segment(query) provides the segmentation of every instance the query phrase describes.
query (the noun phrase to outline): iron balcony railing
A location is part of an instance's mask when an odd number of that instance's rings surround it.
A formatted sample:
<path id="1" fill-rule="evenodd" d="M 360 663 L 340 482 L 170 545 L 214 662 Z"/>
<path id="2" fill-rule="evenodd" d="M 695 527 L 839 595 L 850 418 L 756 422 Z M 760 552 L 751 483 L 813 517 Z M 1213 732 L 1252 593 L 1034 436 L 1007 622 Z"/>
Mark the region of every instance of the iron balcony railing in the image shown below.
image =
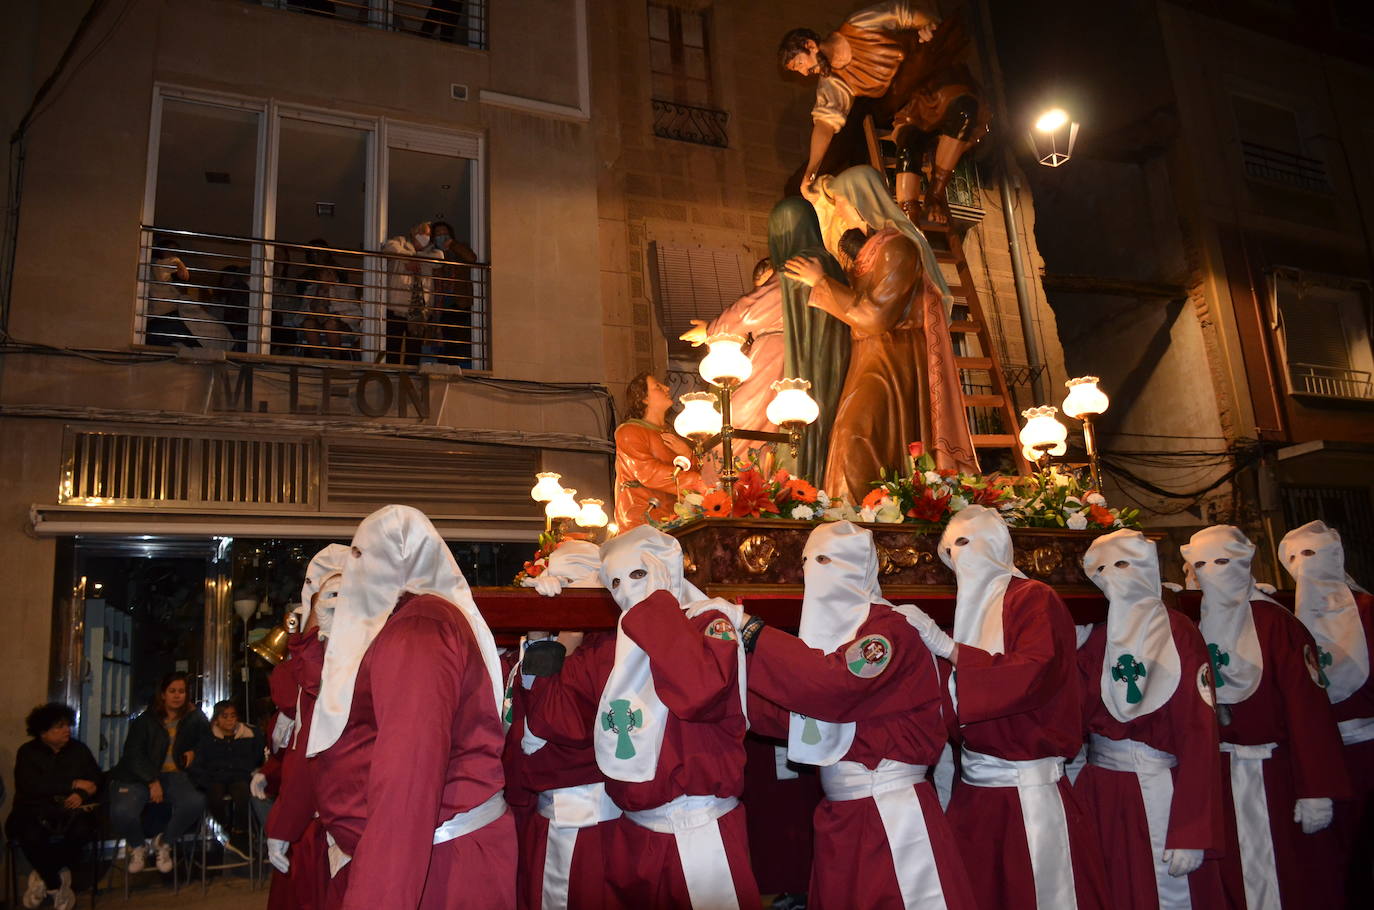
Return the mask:
<path id="1" fill-rule="evenodd" d="M 1322 161 L 1247 141 L 1241 141 L 1244 166 L 1247 175 L 1258 179 L 1320 193 L 1332 193 L 1325 165 Z"/>
<path id="2" fill-rule="evenodd" d="M 655 135 L 664 138 L 722 148 L 728 147 L 728 137 L 726 129 L 729 115 L 724 111 L 696 107 L 653 98 L 651 102 L 654 119 L 653 130 Z"/>
<path id="3" fill-rule="evenodd" d="M 1302 363 L 1289 363 L 1291 381 L 1294 394 L 1336 399 L 1363 401 L 1374 401 L 1374 384 L 1370 372 L 1366 371 Z"/>
<path id="4" fill-rule="evenodd" d="M 472 48 L 483 49 L 487 47 L 486 3 L 482 0 L 244 0 L 253 4 L 325 17 L 370 27 L 443 41 Z"/>
<path id="5" fill-rule="evenodd" d="M 135 343 L 161 347 L 198 347 L 229 352 L 415 366 L 426 363 L 440 363 L 476 370 L 490 369 L 490 266 L 432 250 L 402 255 L 143 226 L 139 273 Z"/>

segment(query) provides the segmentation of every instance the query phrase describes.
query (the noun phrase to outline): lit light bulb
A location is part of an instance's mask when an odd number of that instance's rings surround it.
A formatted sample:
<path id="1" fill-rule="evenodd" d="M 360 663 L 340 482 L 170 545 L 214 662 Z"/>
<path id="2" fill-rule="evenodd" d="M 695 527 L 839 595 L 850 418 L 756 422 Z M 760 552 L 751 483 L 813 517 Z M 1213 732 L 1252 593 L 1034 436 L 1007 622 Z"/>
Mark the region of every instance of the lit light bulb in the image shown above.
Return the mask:
<path id="1" fill-rule="evenodd" d="M 679 435 L 695 441 L 704 440 L 720 432 L 722 425 L 722 415 L 715 407 L 715 395 L 707 392 L 692 392 L 679 397 L 683 408 L 674 421 L 674 428 Z"/>
<path id="2" fill-rule="evenodd" d="M 580 514 L 581 507 L 575 498 L 576 490 L 569 488 L 562 488 L 558 495 L 551 499 L 545 506 L 545 514 L 549 519 L 575 518 Z"/>
<path id="3" fill-rule="evenodd" d="M 1035 123 L 1035 128 L 1042 132 L 1048 133 L 1056 131 L 1069 122 L 1069 114 L 1061 108 L 1052 108 L 1041 114 Z"/>
<path id="4" fill-rule="evenodd" d="M 776 394 L 767 407 L 766 414 L 769 421 L 778 426 L 785 426 L 791 423 L 806 425 L 813 423 L 819 415 L 819 404 L 808 394 L 811 384 L 808 380 L 783 378 L 772 383 L 771 387 Z"/>
<path id="5" fill-rule="evenodd" d="M 1065 384 L 1069 391 L 1063 403 L 1063 413 L 1071 418 L 1080 419 L 1089 416 L 1096 416 L 1105 412 L 1109 404 L 1108 396 L 1098 387 L 1099 378 L 1091 375 L 1067 380 Z"/>
<path id="6" fill-rule="evenodd" d="M 1043 453 L 1059 450 L 1059 454 L 1066 450 L 1067 428 L 1055 416 L 1059 410 L 1053 406 L 1030 407 L 1021 414 L 1028 421 L 1019 434 L 1019 439 L 1023 446 Z"/>
<path id="7" fill-rule="evenodd" d="M 609 523 L 609 517 L 603 508 L 604 502 L 598 499 L 586 499 L 580 501 L 580 510 L 574 521 L 578 526 L 595 528 L 604 527 Z"/>
<path id="8" fill-rule="evenodd" d="M 548 502 L 558 495 L 562 490 L 560 474 L 552 472 L 542 472 L 535 475 L 538 481 L 531 491 L 531 495 L 534 500 L 540 502 Z"/>
<path id="9" fill-rule="evenodd" d="M 752 361 L 741 351 L 745 340 L 742 336 L 727 333 L 714 335 L 707 339 L 709 351 L 700 363 L 699 372 L 707 382 L 717 386 L 735 385 L 748 379 L 752 372 Z"/>

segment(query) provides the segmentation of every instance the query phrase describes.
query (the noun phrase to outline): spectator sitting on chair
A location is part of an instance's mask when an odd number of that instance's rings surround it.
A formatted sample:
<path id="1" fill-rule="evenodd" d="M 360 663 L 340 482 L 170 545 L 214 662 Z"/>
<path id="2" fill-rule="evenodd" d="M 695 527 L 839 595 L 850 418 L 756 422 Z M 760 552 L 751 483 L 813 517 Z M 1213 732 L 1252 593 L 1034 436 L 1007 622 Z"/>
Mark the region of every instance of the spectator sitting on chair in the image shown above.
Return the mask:
<path id="1" fill-rule="evenodd" d="M 193 780 L 206 796 L 208 810 L 226 833 L 229 849 L 247 859 L 246 837 L 249 821 L 250 778 L 264 760 L 263 738 L 250 726 L 240 722 L 237 707 L 233 701 L 221 701 L 216 704 L 208 733 L 204 735 L 196 752 L 196 761 L 190 773 Z"/>
<path id="2" fill-rule="evenodd" d="M 27 730 L 32 739 L 17 749 L 15 765 L 15 803 L 6 825 L 7 836 L 19 846 L 33 868 L 21 900 L 24 908 L 37 908 L 50 896 L 57 910 L 70 910 L 77 903 L 71 887 L 71 869 L 78 863 L 83 846 L 96 838 L 99 829 L 93 811 L 102 773 L 91 751 L 82 743 L 70 737 L 75 718 L 73 709 L 62 703 L 50 703 L 34 708 L 27 717 Z"/>
<path id="3" fill-rule="evenodd" d="M 172 845 L 195 826 L 205 809 L 205 798 L 185 773 L 195 758 L 195 750 L 208 731 L 208 721 L 188 697 L 188 673 L 176 672 L 163 676 L 150 706 L 130 724 L 122 757 L 111 772 L 110 813 L 111 826 L 116 835 L 125 839 L 129 848 L 128 873 L 135 874 L 146 868 L 147 852 L 142 816 L 147 803 L 170 805 L 170 819 L 154 840 L 157 870 L 165 874 L 173 869 Z"/>

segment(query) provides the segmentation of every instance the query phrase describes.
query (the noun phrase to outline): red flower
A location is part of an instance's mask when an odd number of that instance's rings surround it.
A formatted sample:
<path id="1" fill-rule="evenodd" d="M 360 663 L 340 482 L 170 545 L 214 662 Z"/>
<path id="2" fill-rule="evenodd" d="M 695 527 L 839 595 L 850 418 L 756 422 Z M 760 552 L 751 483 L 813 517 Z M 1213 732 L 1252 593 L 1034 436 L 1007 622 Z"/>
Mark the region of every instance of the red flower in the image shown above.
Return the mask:
<path id="1" fill-rule="evenodd" d="M 814 503 L 817 498 L 817 489 L 801 477 L 795 477 L 787 480 L 784 486 L 782 499 L 790 498 L 803 503 Z"/>
<path id="2" fill-rule="evenodd" d="M 861 508 L 866 508 L 874 510 L 879 508 L 883 499 L 887 494 L 887 490 L 881 487 L 878 487 L 869 492 L 862 501 Z"/>
<path id="3" fill-rule="evenodd" d="M 762 476 L 756 470 L 750 469 L 740 473 L 734 487 L 734 501 L 733 516 L 738 517 L 759 517 L 766 507 L 771 511 L 775 511 L 773 504 L 765 488 Z"/>
<path id="4" fill-rule="evenodd" d="M 908 448 L 910 456 L 914 459 L 918 459 L 924 454 L 924 447 L 923 442 L 917 441 L 909 443 Z"/>
<path id="5" fill-rule="evenodd" d="M 705 514 L 709 517 L 721 518 L 730 516 L 732 509 L 732 503 L 729 495 L 723 491 L 715 490 L 705 495 L 702 504 Z"/>
<path id="6" fill-rule="evenodd" d="M 998 478 L 995 476 L 989 480 L 988 485 L 980 489 L 964 485 L 963 490 L 972 503 L 989 507 L 996 506 L 1001 500 L 1003 496 L 1003 490 L 996 483 Z"/>
<path id="7" fill-rule="evenodd" d="M 913 507 L 906 513 L 909 517 L 932 522 L 938 522 L 946 513 L 951 497 L 948 493 L 938 497 L 934 496 L 930 488 L 925 488 L 922 495 L 914 499 Z"/>
<path id="8" fill-rule="evenodd" d="M 780 486 L 785 486 L 789 483 L 790 475 L 785 469 L 778 469 L 775 473 L 772 479 L 772 482 Z"/>
<path id="9" fill-rule="evenodd" d="M 542 573 L 546 567 L 544 564 L 525 562 L 524 567 L 525 574 L 530 577 L 536 577 Z"/>
<path id="10" fill-rule="evenodd" d="M 955 477 L 959 472 L 954 469 L 947 468 L 945 469 L 939 469 L 938 474 L 943 477 Z"/>
<path id="11" fill-rule="evenodd" d="M 1116 519 L 1109 510 L 1099 505 L 1094 504 L 1089 507 L 1089 518 L 1096 524 L 1104 528 L 1112 526 Z"/>

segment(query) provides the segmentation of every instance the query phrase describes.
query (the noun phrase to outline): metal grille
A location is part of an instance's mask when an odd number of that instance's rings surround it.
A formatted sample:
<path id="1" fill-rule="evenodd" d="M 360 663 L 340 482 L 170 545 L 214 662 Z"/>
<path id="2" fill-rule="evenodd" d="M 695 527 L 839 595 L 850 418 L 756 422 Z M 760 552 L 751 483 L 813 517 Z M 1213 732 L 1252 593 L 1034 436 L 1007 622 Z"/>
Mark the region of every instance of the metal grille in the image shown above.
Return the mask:
<path id="1" fill-rule="evenodd" d="M 1245 172 L 1250 177 L 1320 193 L 1332 193 L 1324 162 L 1319 160 L 1247 141 L 1241 141 Z"/>
<path id="2" fill-rule="evenodd" d="M 725 111 L 696 107 L 658 99 L 651 99 L 652 111 L 654 116 L 653 131 L 658 137 L 722 148 L 728 147 L 727 123 L 729 115 Z"/>
<path id="3" fill-rule="evenodd" d="M 485 49 L 487 45 L 486 3 L 480 0 L 357 0 L 246 0 L 254 4 L 309 14 L 375 28 L 422 37 L 473 48 Z"/>
<path id="4" fill-rule="evenodd" d="M 496 446 L 440 446 L 398 443 L 378 444 L 329 441 L 325 453 L 326 490 L 325 505 L 328 510 L 344 511 L 378 507 L 391 503 L 405 504 L 438 514 L 507 515 L 538 514 L 537 505 L 529 497 L 530 478 L 539 468 L 535 450 Z"/>
<path id="5" fill-rule="evenodd" d="M 1374 400 L 1374 386 L 1370 372 L 1303 363 L 1290 363 L 1289 368 L 1294 394 L 1307 395 L 1319 397 L 1365 401 Z"/>
<path id="6" fill-rule="evenodd" d="M 138 432 L 68 428 L 58 503 L 82 505 L 178 505 L 187 506 L 313 508 L 317 498 L 316 441 L 236 436 L 228 437 L 155 430 Z"/>
<path id="7" fill-rule="evenodd" d="M 1374 549 L 1363 543 L 1374 538 L 1374 502 L 1367 488 L 1284 486 L 1281 491 L 1287 528 L 1294 528 L 1318 518 L 1339 531 L 1344 542 L 1346 570 L 1356 581 L 1367 587 L 1374 583 Z"/>

